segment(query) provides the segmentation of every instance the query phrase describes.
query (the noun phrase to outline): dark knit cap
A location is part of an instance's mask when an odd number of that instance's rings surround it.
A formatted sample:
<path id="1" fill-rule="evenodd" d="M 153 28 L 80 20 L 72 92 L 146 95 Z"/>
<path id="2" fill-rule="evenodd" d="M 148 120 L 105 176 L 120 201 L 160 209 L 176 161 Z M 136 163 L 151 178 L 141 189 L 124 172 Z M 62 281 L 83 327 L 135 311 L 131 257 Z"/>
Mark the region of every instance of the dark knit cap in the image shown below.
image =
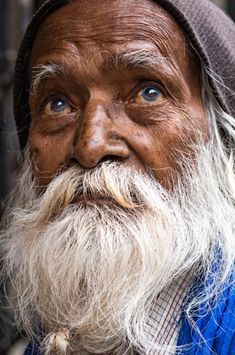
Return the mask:
<path id="1" fill-rule="evenodd" d="M 229 17 L 208 0 L 153 0 L 157 3 L 173 16 L 185 34 L 204 63 L 210 70 L 212 74 L 209 79 L 211 87 L 221 107 L 228 113 L 235 116 L 235 25 Z M 29 68 L 29 59 L 31 50 L 37 30 L 44 19 L 58 8 L 65 4 L 75 0 L 48 0 L 44 4 L 33 17 L 24 36 L 18 55 L 15 72 L 14 99 L 14 112 L 21 149 L 25 147 L 28 137 L 28 130 L 30 125 L 29 90 L 30 85 L 28 72 Z"/>

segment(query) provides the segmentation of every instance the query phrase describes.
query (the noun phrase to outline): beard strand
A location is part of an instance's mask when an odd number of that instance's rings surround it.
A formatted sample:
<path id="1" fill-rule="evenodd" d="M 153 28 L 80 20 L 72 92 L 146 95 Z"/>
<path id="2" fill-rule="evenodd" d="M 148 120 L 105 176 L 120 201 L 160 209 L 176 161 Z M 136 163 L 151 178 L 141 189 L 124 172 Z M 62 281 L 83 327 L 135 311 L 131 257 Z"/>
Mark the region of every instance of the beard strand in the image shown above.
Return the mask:
<path id="1" fill-rule="evenodd" d="M 190 272 L 209 274 L 215 253 L 219 245 L 225 261 L 221 266 L 220 279 L 213 284 L 221 284 L 228 274 L 234 257 L 231 252 L 234 220 L 234 209 L 230 199 L 223 194 L 211 161 L 212 147 L 202 146 L 198 154 L 197 162 L 184 161 L 184 170 L 172 191 L 167 191 L 151 177 L 134 171 L 119 164 L 106 162 L 89 171 L 76 167 L 72 167 L 55 177 L 43 193 L 38 194 L 37 184 L 29 159 L 27 159 L 14 194 L 14 207 L 8 215 L 0 238 L 5 255 L 5 273 L 10 279 L 16 293 L 15 299 L 18 323 L 25 329 L 30 336 L 35 336 L 39 325 L 46 336 L 67 328 L 72 335 L 69 343 L 70 349 L 76 353 L 125 354 L 135 350 L 144 353 L 153 347 L 145 331 L 154 301 L 158 295 L 175 280 Z M 191 307 L 203 298 L 210 297 L 214 290 L 212 286 L 191 303 Z M 105 197 L 103 203 L 95 203 L 89 196 Z M 82 195 L 88 198 L 86 202 L 77 202 L 77 198 Z"/>

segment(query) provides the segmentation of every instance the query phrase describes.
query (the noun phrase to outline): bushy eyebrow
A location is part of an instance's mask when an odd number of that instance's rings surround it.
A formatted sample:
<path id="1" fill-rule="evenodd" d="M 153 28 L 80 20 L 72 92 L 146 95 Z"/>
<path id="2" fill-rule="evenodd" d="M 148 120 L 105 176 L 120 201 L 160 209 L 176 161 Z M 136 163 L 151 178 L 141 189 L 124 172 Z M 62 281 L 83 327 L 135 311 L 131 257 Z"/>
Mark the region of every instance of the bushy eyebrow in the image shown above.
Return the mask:
<path id="1" fill-rule="evenodd" d="M 35 93 L 43 80 L 53 78 L 61 75 L 62 74 L 64 75 L 66 71 L 64 67 L 60 65 L 53 63 L 49 63 L 47 64 L 40 64 L 32 68 L 31 81 L 31 85 L 30 89 L 31 93 Z"/>
<path id="2" fill-rule="evenodd" d="M 168 62 L 168 58 L 161 56 L 161 55 L 148 50 L 140 50 L 132 51 L 128 50 L 120 53 L 114 54 L 109 53 L 108 57 L 103 66 L 106 71 L 118 70 L 121 68 L 125 68 L 132 69 L 136 68 L 149 69 L 156 69 L 163 66 Z"/>
<path id="3" fill-rule="evenodd" d="M 143 69 L 147 71 L 157 70 L 161 72 L 164 66 L 166 72 L 166 68 L 170 66 L 166 64 L 170 61 L 166 58 L 150 51 L 144 50 L 140 50 L 132 51 L 128 50 L 120 53 L 111 54 L 113 53 L 106 51 L 101 52 L 102 57 L 105 53 L 104 60 L 102 65 L 102 69 L 107 72 L 116 71 L 123 69 Z M 71 73 L 70 69 L 64 66 L 51 62 L 47 64 L 40 64 L 32 68 L 31 83 L 31 93 L 34 94 L 38 89 L 42 81 L 46 79 L 54 78 Z M 95 65 L 95 56 L 88 65 L 89 66 Z"/>

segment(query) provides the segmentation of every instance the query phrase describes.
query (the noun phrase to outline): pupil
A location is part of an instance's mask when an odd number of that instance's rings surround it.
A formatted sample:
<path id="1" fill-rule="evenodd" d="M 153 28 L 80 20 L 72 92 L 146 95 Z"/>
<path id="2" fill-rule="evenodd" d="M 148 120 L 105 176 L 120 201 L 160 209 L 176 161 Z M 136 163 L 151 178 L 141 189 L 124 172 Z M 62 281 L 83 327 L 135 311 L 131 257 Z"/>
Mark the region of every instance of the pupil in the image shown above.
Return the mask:
<path id="1" fill-rule="evenodd" d="M 143 93 L 143 97 L 147 100 L 151 101 L 156 99 L 159 95 L 160 94 L 159 90 L 153 87 L 149 87 L 145 89 L 144 89 Z"/>
<path id="2" fill-rule="evenodd" d="M 65 103 L 61 100 L 58 99 L 53 101 L 51 107 L 52 105 L 52 109 L 58 112 L 59 112 L 63 111 L 65 107 Z"/>

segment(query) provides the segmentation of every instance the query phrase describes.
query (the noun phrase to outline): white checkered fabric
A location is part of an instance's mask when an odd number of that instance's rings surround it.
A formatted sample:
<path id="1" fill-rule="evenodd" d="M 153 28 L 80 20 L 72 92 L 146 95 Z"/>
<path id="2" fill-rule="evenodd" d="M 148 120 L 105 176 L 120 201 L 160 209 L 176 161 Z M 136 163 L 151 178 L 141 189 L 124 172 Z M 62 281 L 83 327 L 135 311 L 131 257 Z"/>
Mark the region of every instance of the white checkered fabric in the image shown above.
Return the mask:
<path id="1" fill-rule="evenodd" d="M 152 310 L 148 323 L 146 327 L 146 331 L 149 335 L 149 339 L 153 345 L 147 355 L 174 355 L 176 350 L 177 341 L 179 333 L 180 327 L 179 323 L 182 309 L 182 304 L 187 294 L 192 276 L 191 275 L 187 275 L 174 282 L 165 290 L 158 296 Z"/>

